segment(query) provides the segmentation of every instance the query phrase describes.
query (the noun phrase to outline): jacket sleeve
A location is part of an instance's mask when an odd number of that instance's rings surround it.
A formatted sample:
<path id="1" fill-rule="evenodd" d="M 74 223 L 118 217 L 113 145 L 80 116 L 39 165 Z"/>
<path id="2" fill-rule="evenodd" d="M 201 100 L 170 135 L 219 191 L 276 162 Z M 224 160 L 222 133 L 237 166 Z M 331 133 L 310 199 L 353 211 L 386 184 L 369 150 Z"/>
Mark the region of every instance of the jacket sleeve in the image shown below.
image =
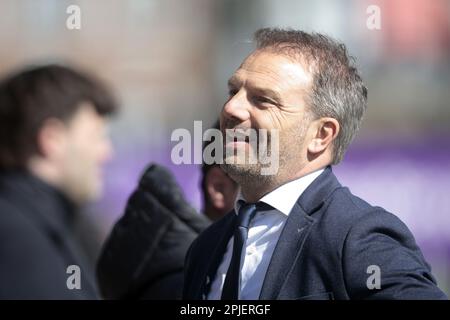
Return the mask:
<path id="1" fill-rule="evenodd" d="M 161 166 L 152 164 L 144 172 L 136 189 L 128 199 L 124 214 L 115 225 L 103 247 L 97 265 L 97 279 L 103 296 L 108 299 L 180 299 L 182 295 L 183 275 L 183 268 L 185 255 L 190 245 L 198 235 L 199 231 L 204 229 L 209 223 L 207 219 L 195 211 L 185 199 L 180 188 L 170 172 Z"/>
<path id="2" fill-rule="evenodd" d="M 380 208 L 376 209 L 354 222 L 347 235 L 342 252 L 342 259 L 345 281 L 348 293 L 351 299 L 448 299 L 445 295 L 437 286 L 430 269 L 415 241 L 413 236 L 406 226 L 396 217 Z"/>

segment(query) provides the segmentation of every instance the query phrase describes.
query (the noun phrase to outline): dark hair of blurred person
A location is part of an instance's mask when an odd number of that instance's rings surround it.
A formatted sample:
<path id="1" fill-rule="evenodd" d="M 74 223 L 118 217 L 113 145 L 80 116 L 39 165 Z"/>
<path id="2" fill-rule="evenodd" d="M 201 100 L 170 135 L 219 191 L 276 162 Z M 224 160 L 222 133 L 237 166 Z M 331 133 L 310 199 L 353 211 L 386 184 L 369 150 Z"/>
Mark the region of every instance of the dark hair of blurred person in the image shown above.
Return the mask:
<path id="1" fill-rule="evenodd" d="M 4 78 L 0 83 L 0 258 L 0 298 L 13 299 L 80 299 L 97 297 L 93 276 L 83 258 L 83 253 L 73 235 L 73 222 L 78 207 L 98 197 L 102 190 L 102 166 L 109 158 L 112 150 L 110 142 L 106 134 L 107 116 L 115 112 L 116 104 L 112 96 L 103 84 L 89 76 L 64 66 L 48 65 L 23 70 Z M 69 289 L 67 268 L 71 265 L 77 265 L 81 272 L 81 289 Z"/>

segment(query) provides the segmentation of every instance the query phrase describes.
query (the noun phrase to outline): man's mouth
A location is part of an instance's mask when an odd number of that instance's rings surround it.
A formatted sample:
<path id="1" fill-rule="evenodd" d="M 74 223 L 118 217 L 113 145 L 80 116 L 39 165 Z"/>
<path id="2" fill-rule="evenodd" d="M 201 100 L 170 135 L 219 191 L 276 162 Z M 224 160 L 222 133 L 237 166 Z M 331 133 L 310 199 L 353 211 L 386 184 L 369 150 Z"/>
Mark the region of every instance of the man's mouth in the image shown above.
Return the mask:
<path id="1" fill-rule="evenodd" d="M 226 129 L 225 135 L 226 137 L 226 143 L 233 143 L 231 142 L 238 143 L 250 143 L 250 135 L 251 129 L 239 129 L 233 128 L 235 129 Z"/>

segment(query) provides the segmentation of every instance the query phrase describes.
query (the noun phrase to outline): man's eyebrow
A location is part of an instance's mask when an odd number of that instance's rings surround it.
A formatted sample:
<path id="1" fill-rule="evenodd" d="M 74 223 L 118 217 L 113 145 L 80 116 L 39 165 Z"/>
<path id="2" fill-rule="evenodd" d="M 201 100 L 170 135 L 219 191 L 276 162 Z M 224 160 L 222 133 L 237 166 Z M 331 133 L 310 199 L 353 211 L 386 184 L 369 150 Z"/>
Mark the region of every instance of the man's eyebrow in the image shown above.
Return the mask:
<path id="1" fill-rule="evenodd" d="M 228 81 L 227 83 L 228 87 L 235 87 L 240 86 L 238 85 L 242 82 L 235 76 L 232 76 Z"/>
<path id="2" fill-rule="evenodd" d="M 250 90 L 257 92 L 259 94 L 267 96 L 279 101 L 281 101 L 281 97 L 279 93 L 276 91 L 272 89 L 264 87 L 260 87 L 256 85 L 247 82 L 247 85 L 249 85 Z M 236 88 L 241 86 L 242 85 L 242 81 L 237 77 L 236 76 L 232 76 L 228 81 L 228 87 L 231 88 Z"/>
<path id="3" fill-rule="evenodd" d="M 279 101 L 281 100 L 281 98 L 280 94 L 276 91 L 272 89 L 268 88 L 253 86 L 255 87 L 251 87 L 251 89 L 257 92 L 262 95 L 270 97 Z"/>

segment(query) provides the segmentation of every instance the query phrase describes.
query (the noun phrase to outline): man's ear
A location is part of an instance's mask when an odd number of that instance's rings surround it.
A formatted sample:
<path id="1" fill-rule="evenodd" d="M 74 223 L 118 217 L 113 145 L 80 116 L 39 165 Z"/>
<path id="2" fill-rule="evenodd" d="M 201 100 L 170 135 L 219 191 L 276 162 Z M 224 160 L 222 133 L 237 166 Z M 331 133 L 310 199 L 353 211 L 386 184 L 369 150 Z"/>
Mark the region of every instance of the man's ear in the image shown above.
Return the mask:
<path id="1" fill-rule="evenodd" d="M 308 145 L 308 153 L 314 155 L 318 155 L 328 149 L 331 148 L 333 140 L 336 138 L 339 132 L 340 128 L 339 122 L 335 119 L 330 117 L 325 117 L 313 121 L 310 130 L 312 130 L 312 138 Z"/>
<path id="2" fill-rule="evenodd" d="M 38 151 L 41 156 L 49 159 L 60 158 L 65 151 L 66 147 L 67 139 L 67 129 L 65 125 L 61 120 L 55 118 L 51 118 L 46 120 L 39 130 L 37 136 L 37 141 Z"/>

